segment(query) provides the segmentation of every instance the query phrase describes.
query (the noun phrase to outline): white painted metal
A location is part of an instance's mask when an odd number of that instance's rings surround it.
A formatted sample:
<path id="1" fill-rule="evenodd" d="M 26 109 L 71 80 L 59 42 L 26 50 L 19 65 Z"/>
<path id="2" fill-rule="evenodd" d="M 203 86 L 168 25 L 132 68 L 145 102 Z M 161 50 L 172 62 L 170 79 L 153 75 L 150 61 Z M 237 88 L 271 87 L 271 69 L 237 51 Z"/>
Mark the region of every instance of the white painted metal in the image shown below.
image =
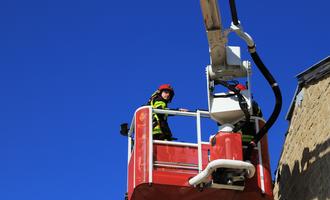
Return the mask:
<path id="1" fill-rule="evenodd" d="M 181 146 L 192 147 L 196 147 L 199 146 L 195 143 L 187 143 L 181 142 L 167 141 L 157 140 L 152 141 L 155 143 L 153 144 L 161 144 L 175 146 Z"/>
<path id="2" fill-rule="evenodd" d="M 149 109 L 149 132 L 148 130 L 149 134 L 149 183 L 152 183 L 153 179 L 152 173 L 153 171 L 153 136 L 152 119 L 152 110 L 150 106 Z"/>
<path id="3" fill-rule="evenodd" d="M 258 168 L 259 166 L 259 172 L 261 188 L 262 193 L 265 193 L 265 189 L 264 176 L 263 164 L 262 155 L 261 145 L 260 140 L 257 145 L 258 151 L 258 155 L 259 163 Z M 259 122 L 256 118 L 255 120 L 256 132 L 259 132 Z"/>
<path id="4" fill-rule="evenodd" d="M 163 164 L 162 164 L 157 163 L 153 165 L 159 167 L 173 168 L 180 169 L 178 168 L 182 169 L 185 169 L 194 170 L 198 171 L 198 167 L 185 166 L 181 165 L 177 165 Z"/>
<path id="5" fill-rule="evenodd" d="M 132 140 L 131 142 L 132 138 L 128 136 L 128 150 L 127 148 L 128 154 L 128 163 L 127 161 L 128 165 L 130 160 L 131 154 Z"/>
<path id="6" fill-rule="evenodd" d="M 190 112 L 174 110 L 170 110 L 166 109 L 167 110 L 161 109 L 153 109 L 153 111 L 154 113 L 165 114 L 180 116 L 187 116 L 196 117 L 197 113 L 198 112 Z M 207 111 L 199 111 L 202 118 L 203 117 L 209 117 L 209 112 Z"/>
<path id="7" fill-rule="evenodd" d="M 242 62 L 241 64 L 241 56 L 240 47 L 238 46 L 227 46 L 226 49 L 226 61 L 227 65 L 232 66 L 241 66 Z"/>
<path id="8" fill-rule="evenodd" d="M 196 147 L 199 145 L 195 143 L 192 143 L 180 142 L 170 141 L 154 140 L 153 143 L 156 144 L 172 145 L 173 146 L 181 146 L 192 147 Z M 203 142 L 202 140 L 201 144 L 207 145 L 210 143 L 208 142 Z"/>
<path id="9" fill-rule="evenodd" d="M 237 160 L 217 159 L 219 160 L 215 160 L 211 161 L 203 171 L 191 179 L 189 180 L 189 184 L 192 185 L 197 185 L 201 183 L 205 183 L 208 182 L 208 179 L 212 172 L 213 172 L 218 168 L 224 168 L 239 169 L 243 169 L 247 171 L 247 176 L 248 178 L 252 178 L 255 172 L 255 169 L 252 163 Z"/>
<path id="10" fill-rule="evenodd" d="M 243 61 L 243 65 L 247 72 L 247 86 L 248 96 L 250 97 L 249 100 L 250 105 L 253 105 L 252 103 L 251 84 L 251 63 L 248 61 Z M 251 116 L 253 114 L 253 110 L 252 106 L 251 106 L 249 110 Z"/>
<path id="11" fill-rule="evenodd" d="M 173 165 L 185 166 L 194 167 L 195 167 L 197 171 L 198 168 L 198 164 L 188 163 L 178 162 L 174 162 L 160 161 L 156 161 L 153 163 L 158 164 Z"/>
<path id="12" fill-rule="evenodd" d="M 235 95 L 230 97 L 225 97 L 227 98 L 219 97 L 214 97 L 209 100 L 211 100 L 210 105 L 210 114 L 211 118 L 220 123 L 221 124 L 229 123 L 232 124 L 237 121 L 243 118 L 244 117 L 244 113 L 240 108 L 238 99 Z M 248 109 L 251 109 L 251 104 L 250 97 L 251 99 L 249 92 L 246 90 L 242 91 L 241 92 L 241 93 L 245 99 L 248 105 Z M 226 95 L 231 93 L 216 93 L 215 96 L 218 95 Z"/>
<path id="13" fill-rule="evenodd" d="M 233 31 L 246 42 L 249 47 L 254 47 L 255 45 L 255 44 L 252 38 L 248 33 L 244 32 L 242 25 L 239 22 L 239 25 L 234 25 L 232 22 L 231 24 L 231 30 Z M 254 50 L 255 52 L 255 49 Z"/>
<path id="14" fill-rule="evenodd" d="M 251 119 L 258 120 L 264 122 L 266 122 L 263 118 L 255 116 L 251 116 Z M 259 126 L 258 125 L 258 127 L 259 127 Z"/>
<path id="15" fill-rule="evenodd" d="M 134 158 L 133 173 L 133 188 L 135 188 L 136 184 L 136 180 L 135 182 L 136 178 L 136 152 L 135 154 L 136 150 L 136 145 L 133 146 L 134 152 Z M 134 128 L 135 126 L 134 130 L 136 130 L 136 123 L 134 123 Z"/>
<path id="16" fill-rule="evenodd" d="M 129 164 L 131 156 L 131 149 L 132 143 L 131 142 L 131 138 L 132 137 L 128 136 L 128 150 L 127 148 L 128 153 L 128 157 L 127 166 L 129 166 Z M 127 190 L 128 192 L 129 177 L 128 175 L 127 178 Z M 129 167 L 127 167 L 127 176 L 129 173 Z"/>
<path id="17" fill-rule="evenodd" d="M 214 87 L 214 81 L 211 81 L 209 76 L 208 69 L 208 68 L 212 67 L 208 65 L 205 70 L 206 74 L 207 84 L 207 90 L 208 106 L 208 111 L 212 110 L 211 109 L 211 101 L 212 91 L 211 91 Z"/>
<path id="18" fill-rule="evenodd" d="M 201 138 L 201 127 L 200 116 L 200 112 L 201 111 L 197 110 L 196 120 L 197 136 L 198 152 L 198 168 L 200 173 L 202 170 L 202 146 L 201 141 L 202 143 Z"/>
<path id="19" fill-rule="evenodd" d="M 132 136 L 132 132 L 133 133 L 135 129 L 134 130 L 135 124 L 135 119 L 136 113 L 139 109 L 135 112 L 135 113 L 132 120 L 128 133 L 128 136 Z"/>
<path id="20" fill-rule="evenodd" d="M 231 124 L 225 124 L 219 127 L 219 131 L 224 132 L 232 132 L 234 128 L 235 127 Z"/>
<path id="21" fill-rule="evenodd" d="M 134 126 L 135 128 L 135 115 L 137 111 L 134 114 L 129 130 L 128 135 L 128 165 L 131 157 L 132 147 L 132 140 L 131 142 L 132 137 L 131 137 L 135 129 Z"/>

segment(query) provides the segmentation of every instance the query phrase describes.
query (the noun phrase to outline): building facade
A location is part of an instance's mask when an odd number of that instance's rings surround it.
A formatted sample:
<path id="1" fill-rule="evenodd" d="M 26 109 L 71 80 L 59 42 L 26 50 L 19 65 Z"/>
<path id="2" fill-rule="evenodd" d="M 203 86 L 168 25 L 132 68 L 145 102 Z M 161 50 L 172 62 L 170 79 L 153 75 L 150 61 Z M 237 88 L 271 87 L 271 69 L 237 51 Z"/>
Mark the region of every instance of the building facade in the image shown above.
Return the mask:
<path id="1" fill-rule="evenodd" d="M 282 153 L 279 162 L 275 180 L 274 195 L 275 199 L 280 200 L 330 200 L 330 56 L 329 56 L 298 75 L 297 74 L 298 84 L 296 91 L 286 118 L 289 122 L 289 126 L 286 137 Z"/>

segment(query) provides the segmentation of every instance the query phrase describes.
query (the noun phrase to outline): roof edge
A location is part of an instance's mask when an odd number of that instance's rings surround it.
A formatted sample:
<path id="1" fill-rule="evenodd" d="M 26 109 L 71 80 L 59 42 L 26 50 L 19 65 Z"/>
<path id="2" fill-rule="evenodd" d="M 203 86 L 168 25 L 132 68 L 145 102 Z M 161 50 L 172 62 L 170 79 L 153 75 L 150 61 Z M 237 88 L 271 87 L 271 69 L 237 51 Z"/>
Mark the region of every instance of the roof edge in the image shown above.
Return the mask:
<path id="1" fill-rule="evenodd" d="M 290 121 L 292 116 L 293 111 L 296 100 L 296 98 L 297 94 L 301 91 L 302 87 L 307 83 L 308 83 L 313 80 L 318 79 L 330 73 L 330 61 L 330 56 L 328 56 L 316 63 L 304 71 L 300 73 L 297 75 L 296 76 L 298 82 L 297 87 L 295 91 L 294 95 L 291 101 L 290 106 L 286 115 L 286 120 Z M 324 69 L 320 68 L 323 66 L 325 66 L 325 68 Z M 325 65 L 328 64 L 329 64 L 329 65 Z"/>

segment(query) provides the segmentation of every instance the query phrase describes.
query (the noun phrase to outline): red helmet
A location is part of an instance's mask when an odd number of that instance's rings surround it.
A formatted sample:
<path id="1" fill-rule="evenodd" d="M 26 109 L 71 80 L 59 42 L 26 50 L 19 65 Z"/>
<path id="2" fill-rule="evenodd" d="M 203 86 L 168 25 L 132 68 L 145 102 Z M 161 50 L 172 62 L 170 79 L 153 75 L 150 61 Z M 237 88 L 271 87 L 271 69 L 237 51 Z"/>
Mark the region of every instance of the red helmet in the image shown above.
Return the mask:
<path id="1" fill-rule="evenodd" d="M 173 91 L 174 93 L 174 91 L 170 84 L 162 84 L 164 85 L 159 86 L 158 90 L 160 91 L 165 90 Z"/>
<path id="2" fill-rule="evenodd" d="M 169 102 L 171 102 L 172 98 L 173 100 L 174 95 L 174 91 L 173 87 L 169 84 L 163 84 L 161 85 L 160 85 L 158 89 L 160 93 L 164 90 L 166 90 L 170 91 L 170 97 L 168 101 Z"/>
<path id="3" fill-rule="evenodd" d="M 247 90 L 247 88 L 242 84 L 237 84 L 235 87 L 235 88 L 241 90 L 239 91 Z"/>

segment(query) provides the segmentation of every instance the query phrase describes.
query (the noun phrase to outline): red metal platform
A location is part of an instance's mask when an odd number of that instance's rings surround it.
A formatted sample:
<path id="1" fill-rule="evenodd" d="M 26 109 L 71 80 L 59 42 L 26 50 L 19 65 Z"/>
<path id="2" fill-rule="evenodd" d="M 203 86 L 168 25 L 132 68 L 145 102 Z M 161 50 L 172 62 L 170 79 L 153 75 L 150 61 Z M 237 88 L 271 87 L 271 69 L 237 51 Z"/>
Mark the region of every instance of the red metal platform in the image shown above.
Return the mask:
<path id="1" fill-rule="evenodd" d="M 144 106 L 138 109 L 135 114 L 134 120 L 134 143 L 129 136 L 128 159 L 128 200 L 161 200 L 184 199 L 182 200 L 206 199 L 210 200 L 215 199 L 232 200 L 236 199 L 257 200 L 273 200 L 267 139 L 265 136 L 263 139 L 253 151 L 252 155 L 251 162 L 256 168 L 256 174 L 250 179 L 246 179 L 244 191 L 227 189 L 203 188 L 194 187 L 188 184 L 189 179 L 195 176 L 206 167 L 209 162 L 209 158 L 210 146 L 209 142 L 188 143 L 152 140 L 151 116 L 153 111 L 151 107 Z M 264 124 L 262 119 L 256 117 L 256 127 L 257 129 Z M 195 115 L 200 120 L 200 114 L 197 112 Z M 200 130 L 196 132 L 200 135 Z"/>

